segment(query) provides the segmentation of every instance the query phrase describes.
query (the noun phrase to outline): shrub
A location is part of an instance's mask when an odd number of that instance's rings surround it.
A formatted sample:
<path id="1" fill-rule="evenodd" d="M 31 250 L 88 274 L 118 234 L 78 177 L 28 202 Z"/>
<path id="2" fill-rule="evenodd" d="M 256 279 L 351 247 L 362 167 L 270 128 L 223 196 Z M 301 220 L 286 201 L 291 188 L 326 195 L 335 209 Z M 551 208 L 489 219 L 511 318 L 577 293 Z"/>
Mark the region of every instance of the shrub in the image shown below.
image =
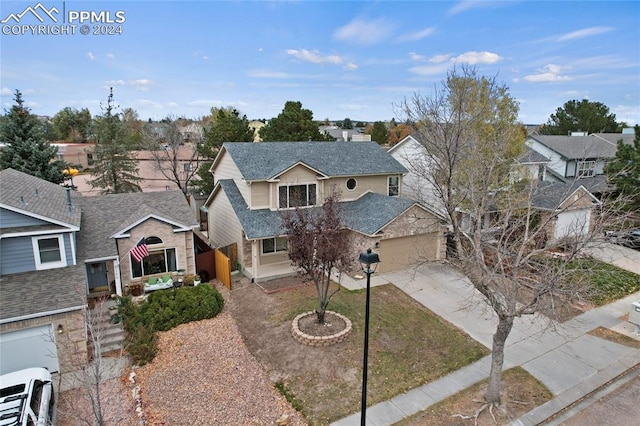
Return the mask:
<path id="1" fill-rule="evenodd" d="M 173 290 L 163 290 L 154 292 L 149 295 L 146 302 L 141 305 L 137 305 L 128 298 L 122 298 L 120 305 L 120 312 L 123 318 L 124 328 L 127 334 L 127 349 L 132 356 L 136 364 L 141 365 L 151 361 L 157 352 L 157 342 L 155 338 L 155 332 L 169 330 L 181 324 L 215 317 L 222 309 L 224 305 L 224 300 L 221 294 L 213 287 L 206 285 L 195 287 L 184 287 Z"/>

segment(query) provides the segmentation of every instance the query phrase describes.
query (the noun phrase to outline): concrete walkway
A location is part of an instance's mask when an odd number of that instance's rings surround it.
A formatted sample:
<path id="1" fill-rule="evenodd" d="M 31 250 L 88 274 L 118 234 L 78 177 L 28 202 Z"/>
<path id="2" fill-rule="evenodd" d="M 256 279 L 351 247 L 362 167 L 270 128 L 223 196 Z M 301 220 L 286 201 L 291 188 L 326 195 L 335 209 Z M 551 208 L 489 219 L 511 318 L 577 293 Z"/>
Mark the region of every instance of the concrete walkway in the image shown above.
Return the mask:
<path id="1" fill-rule="evenodd" d="M 640 292 L 613 303 L 591 310 L 565 323 L 553 325 L 542 316 L 534 315 L 516 319 L 505 349 L 505 369 L 520 365 L 545 385 L 554 395 L 553 399 L 514 421 L 514 425 L 536 425 L 640 363 L 640 350 L 607 341 L 586 333 L 601 326 L 629 335 L 634 331 L 634 327 L 618 318 L 628 312 L 632 302 L 640 301 Z M 465 277 L 447 265 L 429 264 L 416 269 L 371 276 L 371 286 L 392 283 L 436 314 L 458 327 L 490 349 L 497 319 L 480 294 Z M 427 408 L 431 405 L 489 377 L 491 355 L 442 378 L 367 408 L 367 425 L 377 426 L 390 425 Z M 343 275 L 341 284 L 352 290 L 366 287 L 366 278 L 355 280 Z M 360 411 L 334 423 L 334 426 L 360 425 Z"/>

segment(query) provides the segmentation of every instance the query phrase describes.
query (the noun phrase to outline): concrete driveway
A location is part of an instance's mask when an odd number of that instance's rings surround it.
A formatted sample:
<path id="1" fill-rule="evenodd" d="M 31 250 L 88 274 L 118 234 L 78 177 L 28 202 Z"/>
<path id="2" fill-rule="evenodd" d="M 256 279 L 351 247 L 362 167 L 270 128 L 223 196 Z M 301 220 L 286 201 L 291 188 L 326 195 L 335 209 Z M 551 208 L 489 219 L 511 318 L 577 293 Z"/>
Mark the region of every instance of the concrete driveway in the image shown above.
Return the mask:
<path id="1" fill-rule="evenodd" d="M 636 250 L 616 244 L 604 241 L 597 241 L 585 250 L 588 254 L 597 259 L 635 273 L 640 275 L 640 250 Z"/>

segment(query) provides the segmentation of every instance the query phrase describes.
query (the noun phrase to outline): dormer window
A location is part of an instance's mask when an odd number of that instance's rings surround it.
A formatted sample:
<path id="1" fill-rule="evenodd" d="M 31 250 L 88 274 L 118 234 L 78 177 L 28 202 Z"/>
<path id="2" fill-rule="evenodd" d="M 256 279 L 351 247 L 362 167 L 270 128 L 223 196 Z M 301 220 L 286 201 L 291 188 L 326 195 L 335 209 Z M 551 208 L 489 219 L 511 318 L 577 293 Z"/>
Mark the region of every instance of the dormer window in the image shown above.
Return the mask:
<path id="1" fill-rule="evenodd" d="M 279 208 L 291 208 L 308 206 L 312 206 L 316 205 L 316 183 L 312 184 L 292 185 L 284 185 L 279 187 Z"/>

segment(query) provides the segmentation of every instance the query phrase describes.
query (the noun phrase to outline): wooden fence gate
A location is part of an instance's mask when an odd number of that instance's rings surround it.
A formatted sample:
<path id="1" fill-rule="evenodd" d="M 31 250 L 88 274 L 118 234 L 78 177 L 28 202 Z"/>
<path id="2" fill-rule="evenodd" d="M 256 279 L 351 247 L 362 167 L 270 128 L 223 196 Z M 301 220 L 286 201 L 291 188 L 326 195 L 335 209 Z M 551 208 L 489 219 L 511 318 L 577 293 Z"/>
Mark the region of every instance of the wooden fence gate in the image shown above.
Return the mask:
<path id="1" fill-rule="evenodd" d="M 230 258 L 224 255 L 219 249 L 215 249 L 214 252 L 215 268 L 216 278 L 230 290 L 232 289 L 231 276 L 231 262 Z"/>

